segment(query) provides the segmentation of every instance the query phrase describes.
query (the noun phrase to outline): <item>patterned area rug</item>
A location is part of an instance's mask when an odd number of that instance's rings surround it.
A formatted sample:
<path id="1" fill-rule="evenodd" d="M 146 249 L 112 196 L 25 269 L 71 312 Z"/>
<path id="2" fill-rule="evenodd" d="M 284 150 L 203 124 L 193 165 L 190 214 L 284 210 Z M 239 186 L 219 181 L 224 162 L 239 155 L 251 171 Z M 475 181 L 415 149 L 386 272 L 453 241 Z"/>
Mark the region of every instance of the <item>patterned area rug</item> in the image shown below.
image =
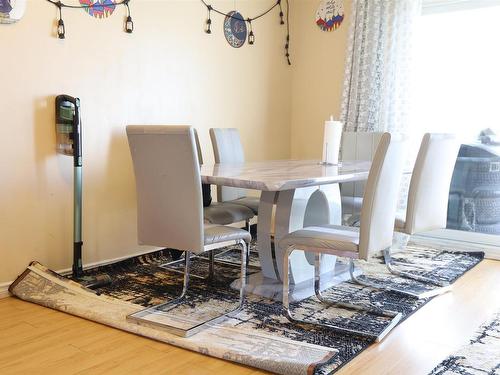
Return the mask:
<path id="1" fill-rule="evenodd" d="M 500 312 L 498 312 L 491 321 L 481 326 L 478 331 L 474 339 L 471 340 L 469 344 L 450 356 L 436 367 L 429 375 L 496 375 L 500 374 Z"/>
<path id="2" fill-rule="evenodd" d="M 253 295 L 247 296 L 247 302 L 243 311 L 221 323 L 187 339 L 172 337 L 163 333 L 161 339 L 152 328 L 140 327 L 124 320 L 125 312 L 116 308 L 119 303 L 129 313 L 173 299 L 181 293 L 182 275 L 166 270 L 159 266 L 172 260 L 166 251 L 159 251 L 87 271 L 86 275 L 96 275 L 104 272 L 112 277 L 113 283 L 96 291 L 100 296 L 92 295 L 93 303 L 87 294 L 82 302 L 81 291 L 89 292 L 81 287 L 75 295 L 75 283 L 63 280 L 37 264 L 30 266 L 11 288 L 11 292 L 21 298 L 130 331 L 203 353 L 278 373 L 295 374 L 329 374 L 335 372 L 372 343 L 369 339 L 339 333 L 309 325 L 290 324 L 282 315 L 281 303 Z M 443 281 L 453 282 L 483 259 L 484 254 L 476 252 L 455 252 L 421 246 L 415 243 L 409 243 L 404 251 L 394 255 L 394 259 L 400 268 Z M 238 293 L 228 286 L 238 277 L 238 268 L 217 263 L 215 280 L 210 283 L 193 277 L 187 303 L 179 307 L 181 313 L 221 311 L 237 303 Z M 400 294 L 377 290 L 345 282 L 324 292 L 324 296 L 330 299 L 386 309 L 403 313 L 404 319 L 423 306 L 429 299 L 420 300 Z M 323 306 L 314 296 L 293 304 L 292 308 L 296 316 L 349 328 L 377 333 L 388 323 L 383 318 L 357 311 Z M 430 288 L 416 281 L 400 278 L 388 273 L 380 257 L 376 257 L 367 262 L 357 261 L 368 279 L 395 285 L 406 290 L 420 291 Z M 193 274 L 207 275 L 208 263 L 203 259 L 195 259 L 192 264 Z M 258 259 L 253 248 L 250 272 L 258 272 Z M 229 260 L 239 253 L 231 251 L 217 257 Z M 97 312 L 95 298 L 103 298 L 104 303 Z M 68 282 L 72 285 L 70 293 L 64 289 Z M 235 332 L 240 333 L 239 341 L 234 338 Z"/>

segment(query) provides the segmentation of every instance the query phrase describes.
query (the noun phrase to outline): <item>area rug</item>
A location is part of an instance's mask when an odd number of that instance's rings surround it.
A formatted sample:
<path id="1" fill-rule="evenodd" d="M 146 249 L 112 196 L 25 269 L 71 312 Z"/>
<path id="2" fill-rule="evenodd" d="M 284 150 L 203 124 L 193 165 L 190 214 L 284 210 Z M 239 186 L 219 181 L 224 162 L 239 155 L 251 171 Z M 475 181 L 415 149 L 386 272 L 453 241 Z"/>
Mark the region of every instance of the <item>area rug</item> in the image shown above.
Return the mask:
<path id="1" fill-rule="evenodd" d="M 282 315 L 281 303 L 249 294 L 244 309 L 236 315 L 189 338 L 180 338 L 159 330 L 138 325 L 125 319 L 128 314 L 173 299 L 181 293 L 182 275 L 163 269 L 161 265 L 171 260 L 168 251 L 158 251 L 87 271 L 86 275 L 96 275 L 104 272 L 112 277 L 113 283 L 94 292 L 56 274 L 36 262 L 32 263 L 10 288 L 11 293 L 22 299 L 76 315 L 121 329 L 205 354 L 281 374 L 329 374 L 336 371 L 370 345 L 372 341 L 365 338 L 343 334 L 315 326 L 291 324 Z M 451 283 L 480 262 L 485 255 L 480 252 L 455 252 L 444 249 L 435 249 L 409 242 L 405 250 L 393 256 L 399 267 L 430 277 Z M 210 283 L 196 278 L 192 279 L 187 304 L 180 307 L 183 314 L 190 314 L 189 308 L 193 311 L 222 311 L 237 303 L 238 293 L 228 286 L 238 277 L 238 267 L 217 264 L 215 279 Z M 324 296 L 331 299 L 401 312 L 406 318 L 425 304 L 429 299 L 420 300 L 400 294 L 377 290 L 345 282 L 324 292 Z M 362 312 L 324 306 L 314 296 L 292 304 L 292 308 L 296 316 L 353 329 L 379 333 L 387 322 L 382 318 Z M 417 291 L 430 288 L 415 281 L 400 278 L 388 273 L 380 257 L 376 257 L 367 262 L 356 263 L 365 271 L 364 277 L 396 285 L 400 288 Z M 193 273 L 203 275 L 207 274 L 208 262 L 199 258 L 192 262 Z M 258 260 L 253 251 L 250 272 L 258 272 Z M 218 257 L 229 260 L 238 252 L 228 252 Z"/>
<path id="2" fill-rule="evenodd" d="M 473 339 L 465 346 L 439 364 L 429 375 L 496 375 L 500 374 L 500 312 L 498 312 L 491 321 L 481 326 Z"/>

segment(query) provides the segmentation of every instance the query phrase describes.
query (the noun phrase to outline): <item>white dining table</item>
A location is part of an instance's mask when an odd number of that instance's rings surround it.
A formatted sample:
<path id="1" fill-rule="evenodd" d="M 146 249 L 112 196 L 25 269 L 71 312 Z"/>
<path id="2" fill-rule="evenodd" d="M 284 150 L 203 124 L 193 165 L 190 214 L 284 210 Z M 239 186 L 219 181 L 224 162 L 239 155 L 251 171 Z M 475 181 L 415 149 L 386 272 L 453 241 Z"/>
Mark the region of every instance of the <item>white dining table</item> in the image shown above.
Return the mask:
<path id="1" fill-rule="evenodd" d="M 371 161 L 345 161 L 335 165 L 321 165 L 318 160 L 278 160 L 274 161 L 250 162 L 235 164 L 206 164 L 201 167 L 202 183 L 257 190 L 261 191 L 258 213 L 257 236 L 257 245 L 263 278 L 281 281 L 283 269 L 283 254 L 285 250 L 278 246 L 279 240 L 289 233 L 307 226 L 326 224 L 340 225 L 342 216 L 339 183 L 344 182 L 367 180 Z M 298 284 L 313 277 L 313 255 L 295 250 L 290 260 L 290 283 Z M 336 256 L 323 256 L 321 273 L 331 271 L 335 266 Z"/>

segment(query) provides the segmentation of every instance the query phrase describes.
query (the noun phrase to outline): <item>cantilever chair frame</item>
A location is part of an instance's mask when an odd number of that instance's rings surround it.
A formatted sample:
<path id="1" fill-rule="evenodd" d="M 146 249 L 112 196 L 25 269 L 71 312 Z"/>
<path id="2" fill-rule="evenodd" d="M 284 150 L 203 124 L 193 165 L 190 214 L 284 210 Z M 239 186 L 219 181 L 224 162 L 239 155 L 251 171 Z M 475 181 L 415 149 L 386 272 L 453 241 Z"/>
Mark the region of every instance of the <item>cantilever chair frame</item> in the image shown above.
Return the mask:
<path id="1" fill-rule="evenodd" d="M 198 156 L 196 150 L 194 129 L 188 126 L 127 126 L 127 134 L 133 162 L 136 184 L 138 207 L 138 244 L 153 246 L 168 246 L 186 251 L 184 269 L 183 288 L 179 298 L 130 314 L 127 319 L 142 325 L 154 325 L 174 334 L 187 337 L 201 330 L 206 324 L 224 318 L 229 314 L 239 310 L 244 303 L 244 292 L 246 281 L 246 266 L 247 242 L 251 239 L 248 233 L 238 229 L 220 225 L 208 226 L 204 223 L 203 207 Z M 190 276 L 191 253 L 199 254 L 234 245 L 241 245 L 241 268 L 239 302 L 237 307 L 210 319 L 202 318 L 187 318 L 183 325 L 176 324 L 175 320 L 161 323 L 151 317 L 165 312 L 179 306 L 179 302 L 187 298 Z M 166 184 L 170 190 L 168 195 L 164 192 Z M 209 275 L 214 275 L 212 266 Z"/>
<path id="2" fill-rule="evenodd" d="M 442 203 L 442 199 L 447 199 L 449 187 L 451 180 L 454 166 L 459 147 L 454 134 L 425 133 L 422 138 L 410 184 L 408 196 L 408 202 L 404 224 L 403 228 L 395 227 L 396 231 L 405 233 L 409 235 L 423 231 L 442 228 L 446 227 L 447 214 L 446 203 Z M 438 191 L 439 195 L 434 194 L 434 202 L 429 205 L 433 207 L 440 205 L 444 205 L 438 215 L 433 215 L 426 211 L 426 224 L 424 225 L 416 219 L 419 209 L 426 209 L 417 203 L 422 201 L 422 188 L 426 178 L 429 178 L 429 165 L 435 166 L 435 163 L 429 164 L 430 160 L 434 161 L 436 149 L 440 152 L 449 152 L 444 159 L 439 161 L 442 163 L 439 175 L 445 182 L 442 189 Z M 411 273 L 403 271 L 396 270 L 392 261 L 390 249 L 384 250 L 384 257 L 385 263 L 390 272 L 398 276 L 441 287 L 441 289 L 435 289 L 434 295 L 443 293 L 449 291 L 451 287 L 450 283 L 437 280 Z"/>
<path id="3" fill-rule="evenodd" d="M 213 251 L 227 246 L 240 245 L 241 249 L 240 280 L 240 286 L 238 306 L 234 309 L 227 311 L 223 314 L 208 320 L 196 324 L 185 330 L 177 327 L 169 326 L 160 323 L 150 322 L 145 323 L 143 316 L 154 310 L 159 310 L 162 312 L 167 312 L 177 307 L 180 303 L 187 299 L 190 279 L 190 266 L 192 258 L 190 252 L 185 252 L 184 263 L 184 269 L 183 288 L 181 294 L 176 298 L 167 302 L 144 309 L 127 316 L 127 320 L 133 321 L 139 324 L 151 325 L 155 325 L 160 327 L 171 333 L 181 336 L 188 337 L 198 332 L 211 323 L 216 323 L 239 312 L 243 307 L 245 302 L 246 270 L 247 245 L 244 240 L 239 240 L 235 241 L 228 241 L 204 246 L 205 252 L 209 252 L 212 260 Z M 214 275 L 214 264 L 211 260 L 209 274 L 205 279 L 212 280 Z"/>
<path id="4" fill-rule="evenodd" d="M 399 184 L 398 177 L 402 169 L 402 159 L 400 154 L 404 143 L 396 141 L 392 147 L 391 135 L 386 133 L 382 137 L 371 167 L 361 213 L 361 225 L 356 244 L 356 249 L 342 248 L 340 244 L 343 240 L 338 240 L 339 244 L 331 243 L 327 245 L 328 237 L 315 240 L 314 229 L 310 229 L 313 233 L 307 233 L 308 228 L 304 228 L 305 234 L 300 230 L 291 233 L 280 241 L 280 245 L 285 247 L 283 267 L 283 307 L 285 316 L 292 322 L 323 326 L 338 332 L 371 338 L 376 341 L 381 341 L 395 326 L 402 318 L 401 313 L 375 308 L 368 308 L 347 303 L 326 300 L 321 293 L 320 263 L 322 254 L 326 254 L 349 258 L 349 275 L 352 282 L 368 287 L 395 292 L 418 298 L 428 297 L 432 295 L 441 293 L 443 289 L 427 291 L 420 294 L 358 278 L 355 274 L 355 268 L 354 259 L 363 259 L 368 260 L 370 254 L 378 251 L 382 251 L 388 264 L 391 265 L 390 252 L 394 229 L 394 219 L 396 208 L 396 201 L 395 197 Z M 376 334 L 323 323 L 314 322 L 295 318 L 290 310 L 289 295 L 289 285 L 290 255 L 296 250 L 315 253 L 315 280 L 314 287 L 317 298 L 322 302 L 337 307 L 353 309 L 391 319 L 381 332 Z M 338 228 L 332 228 L 332 241 L 336 241 L 335 236 L 335 229 L 342 230 L 342 226 Z M 310 243 L 306 238 L 311 238 Z"/>
<path id="5" fill-rule="evenodd" d="M 379 343 L 398 323 L 402 318 L 402 313 L 387 310 L 372 308 L 367 308 L 353 304 L 328 300 L 323 297 L 320 286 L 321 284 L 320 272 L 321 256 L 322 249 L 302 246 L 291 245 L 287 249 L 284 255 L 283 272 L 283 303 L 284 313 L 289 321 L 297 323 L 324 326 L 337 332 L 370 338 Z M 315 253 L 314 272 L 314 289 L 316 297 L 322 302 L 330 306 L 351 309 L 365 312 L 382 317 L 391 318 L 390 323 L 378 334 L 374 334 L 357 330 L 336 326 L 330 324 L 313 322 L 295 318 L 290 309 L 289 286 L 290 255 L 296 250 L 300 250 Z M 355 275 L 355 267 L 353 258 L 359 257 L 356 253 L 342 252 L 342 255 L 349 258 L 349 272 L 351 281 L 365 285 L 365 281 L 360 281 Z"/>

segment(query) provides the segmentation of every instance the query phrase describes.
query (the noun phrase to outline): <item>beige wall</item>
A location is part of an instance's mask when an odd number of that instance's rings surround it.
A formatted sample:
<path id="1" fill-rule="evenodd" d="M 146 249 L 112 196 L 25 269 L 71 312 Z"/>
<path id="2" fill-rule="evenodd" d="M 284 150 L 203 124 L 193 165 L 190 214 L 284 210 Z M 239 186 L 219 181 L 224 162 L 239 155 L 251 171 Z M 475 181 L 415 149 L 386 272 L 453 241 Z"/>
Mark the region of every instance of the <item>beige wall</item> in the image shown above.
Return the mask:
<path id="1" fill-rule="evenodd" d="M 345 19 L 337 30 L 330 32 L 323 32 L 315 24 L 315 15 L 319 1 L 307 0 L 294 0 L 293 5 L 292 23 L 293 29 L 293 65 L 292 102 L 291 135 L 291 157 L 301 159 L 320 158 L 322 151 L 323 123 L 331 115 L 338 119 L 340 111 L 348 31 L 349 27 L 351 4 L 351 0 L 344 0 L 345 14 Z"/>
<path id="2" fill-rule="evenodd" d="M 227 45 L 221 31 L 221 17 L 214 17 L 214 34 L 210 37 L 203 32 L 206 11 L 197 0 L 170 1 L 138 0 L 131 4 L 136 30 L 131 36 L 122 31 L 124 8 L 117 9 L 115 15 L 105 20 L 93 19 L 79 10 L 64 10 L 67 38 L 62 42 L 51 35 L 57 11 L 43 0 L 29 0 L 26 15 L 17 25 L 0 25 L 1 66 L 0 121 L 2 132 L 0 139 L 0 283 L 14 279 L 34 259 L 54 269 L 70 268 L 72 259 L 72 159 L 55 154 L 54 113 L 54 95 L 65 93 L 81 97 L 84 126 L 84 263 L 124 256 L 140 251 L 136 241 L 136 210 L 135 189 L 125 130 L 126 124 L 190 124 L 198 127 L 206 161 L 213 159 L 207 128 L 236 126 L 240 129 L 247 157 L 251 160 L 286 158 L 290 156 L 290 131 L 291 71 L 283 57 L 284 30 L 274 17 L 266 17 L 254 24 L 257 44 L 236 50 Z M 298 74 L 294 91 L 305 89 L 305 73 L 319 64 L 315 58 L 308 61 L 307 51 L 330 43 L 340 50 L 337 40 L 345 30 L 332 34 L 315 33 L 312 10 L 317 1 L 298 1 L 295 13 L 304 12 L 297 20 L 308 35 L 318 37 L 311 47 L 297 32 L 294 44 Z M 307 100 L 304 111 L 294 110 L 295 155 L 304 155 L 309 148 L 297 141 L 306 131 L 305 120 L 317 127 L 330 109 L 321 112 Z M 238 1 L 242 14 L 253 14 L 269 4 L 267 0 Z M 233 1 L 215 0 L 212 5 L 232 8 Z M 321 64 L 323 80 L 330 62 Z M 307 97 L 294 95 L 295 106 Z M 314 91 L 315 96 L 325 100 L 326 95 Z"/>

